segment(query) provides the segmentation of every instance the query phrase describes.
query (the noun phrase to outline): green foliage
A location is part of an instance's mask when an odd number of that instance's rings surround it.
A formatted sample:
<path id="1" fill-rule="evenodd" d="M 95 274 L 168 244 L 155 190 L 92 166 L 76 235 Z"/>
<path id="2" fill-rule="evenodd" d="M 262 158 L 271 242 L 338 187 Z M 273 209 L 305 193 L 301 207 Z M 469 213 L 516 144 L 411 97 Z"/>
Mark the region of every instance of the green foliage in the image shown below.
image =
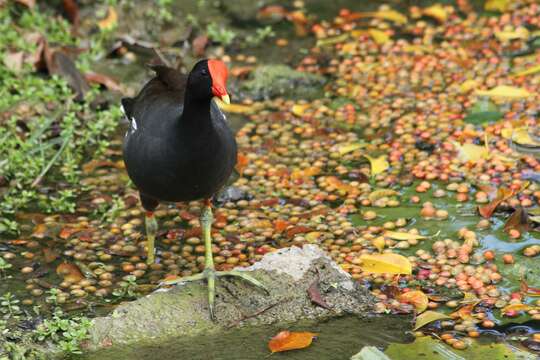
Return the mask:
<path id="1" fill-rule="evenodd" d="M 246 44 L 250 46 L 257 46 L 261 45 L 264 41 L 270 38 L 275 37 L 275 33 L 273 31 L 271 26 L 265 26 L 267 27 L 257 29 L 254 34 L 249 34 L 245 39 Z"/>
<path id="2" fill-rule="evenodd" d="M 18 318 L 18 316 L 22 313 L 19 305 L 18 305 L 20 301 L 12 294 L 9 291 L 0 297 L 0 311 L 3 315 L 4 319 L 14 318 Z"/>
<path id="3" fill-rule="evenodd" d="M 63 314 L 61 310 L 57 310 L 52 319 L 47 319 L 36 329 L 35 334 L 36 340 L 41 342 L 49 340 L 57 344 L 65 354 L 81 354 L 82 352 L 80 346 L 81 341 L 87 339 L 91 321 L 85 317 L 78 317 L 68 318 Z"/>
<path id="4" fill-rule="evenodd" d="M 209 39 L 213 41 L 217 42 L 224 46 L 228 46 L 232 44 L 237 35 L 235 32 L 222 26 L 215 23 L 211 23 L 207 25 L 206 31 Z"/>
<path id="5" fill-rule="evenodd" d="M 75 212 L 75 200 L 80 191 L 81 164 L 89 153 L 99 156 L 107 149 L 109 137 L 115 130 L 121 115 L 118 107 L 97 110 L 90 106 L 99 93 L 94 87 L 86 95 L 84 104 L 72 101 L 73 93 L 65 79 L 57 76 L 46 77 L 37 73 L 31 63 L 25 64 L 20 72 L 15 72 L 2 61 L 0 67 L 0 77 L 3 85 L 0 89 L 0 112 L 4 113 L 0 128 L 0 174 L 11 183 L 0 199 L 0 233 L 16 233 L 17 227 L 10 217 L 17 211 L 32 208 L 50 213 L 57 212 Z M 0 53 L 2 57 L 14 52 L 22 52 L 27 56 L 33 56 L 37 48 L 35 34 L 42 34 L 50 44 L 57 46 L 81 46 L 78 39 L 72 36 L 69 23 L 58 15 L 48 11 L 24 11 L 12 4 L 0 7 Z M 77 60 L 77 66 L 82 71 L 87 71 L 93 61 L 103 54 L 105 42 L 110 35 L 106 32 L 97 32 L 85 39 L 90 50 L 81 54 Z M 56 184 L 46 193 L 37 192 L 36 184 Z M 171 0 L 161 0 L 165 7 Z"/>
<path id="6" fill-rule="evenodd" d="M 114 290 L 112 294 L 116 297 L 120 299 L 135 299 L 137 296 L 137 289 L 136 276 L 130 275 L 126 277 L 125 281 L 119 282 L 118 287 Z"/>

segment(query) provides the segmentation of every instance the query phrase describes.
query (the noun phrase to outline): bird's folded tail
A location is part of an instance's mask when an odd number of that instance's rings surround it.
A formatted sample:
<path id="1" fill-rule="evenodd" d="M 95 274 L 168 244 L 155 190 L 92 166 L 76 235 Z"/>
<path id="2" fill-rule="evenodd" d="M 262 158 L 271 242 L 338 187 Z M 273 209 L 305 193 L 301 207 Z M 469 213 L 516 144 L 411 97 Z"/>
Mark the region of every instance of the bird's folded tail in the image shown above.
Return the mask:
<path id="1" fill-rule="evenodd" d="M 128 121 L 131 121 L 132 117 L 134 102 L 136 101 L 132 98 L 122 98 L 121 101 L 121 109 Z"/>

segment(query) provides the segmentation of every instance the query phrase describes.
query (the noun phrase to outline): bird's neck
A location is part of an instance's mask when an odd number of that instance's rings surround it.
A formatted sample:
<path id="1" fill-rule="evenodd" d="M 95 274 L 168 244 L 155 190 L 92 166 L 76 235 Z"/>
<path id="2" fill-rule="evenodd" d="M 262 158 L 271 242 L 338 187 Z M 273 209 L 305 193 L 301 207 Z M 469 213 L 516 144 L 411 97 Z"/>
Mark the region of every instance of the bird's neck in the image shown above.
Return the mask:
<path id="1" fill-rule="evenodd" d="M 196 127 L 203 127 L 207 126 L 211 124 L 211 99 L 198 99 L 190 97 L 189 92 L 187 92 L 185 96 L 183 112 L 180 120 L 183 126 L 184 125 Z"/>

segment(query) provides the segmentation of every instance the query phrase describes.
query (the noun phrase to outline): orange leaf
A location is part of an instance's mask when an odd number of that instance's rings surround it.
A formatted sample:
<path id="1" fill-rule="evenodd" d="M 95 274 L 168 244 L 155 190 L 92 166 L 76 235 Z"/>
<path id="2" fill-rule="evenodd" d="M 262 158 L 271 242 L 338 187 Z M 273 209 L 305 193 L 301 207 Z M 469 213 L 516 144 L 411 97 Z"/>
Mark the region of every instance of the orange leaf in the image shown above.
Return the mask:
<path id="1" fill-rule="evenodd" d="M 328 184 L 335 187 L 336 189 L 349 193 L 357 191 L 355 187 L 350 185 L 343 182 L 338 178 L 334 176 L 329 176 L 326 180 Z"/>
<path id="2" fill-rule="evenodd" d="M 64 280 L 72 283 L 76 283 L 84 279 L 84 276 L 78 266 L 74 264 L 65 262 L 61 264 L 56 268 L 56 273 L 64 278 Z"/>
<path id="3" fill-rule="evenodd" d="M 47 227 L 47 225 L 43 223 L 42 223 L 40 224 L 39 224 L 35 227 L 31 236 L 39 239 L 43 239 L 46 235 L 48 230 Z"/>
<path id="4" fill-rule="evenodd" d="M 305 226 L 297 225 L 299 226 L 295 226 L 288 230 L 287 231 L 287 236 L 288 238 L 292 238 L 296 235 L 298 234 L 311 232 L 313 230 L 310 228 Z"/>
<path id="5" fill-rule="evenodd" d="M 237 170 L 241 177 L 243 175 L 243 171 L 247 165 L 248 165 L 249 161 L 248 157 L 240 153 L 238 153 L 237 158 L 236 170 Z"/>
<path id="6" fill-rule="evenodd" d="M 415 291 L 411 291 L 401 294 L 398 298 L 399 301 L 403 303 L 408 303 L 413 305 L 419 314 L 427 309 L 429 300 L 426 294 L 421 291 L 417 290 Z"/>
<path id="7" fill-rule="evenodd" d="M 281 232 L 285 230 L 289 224 L 287 221 L 281 219 L 277 219 L 274 223 L 275 230 L 279 232 Z"/>
<path id="8" fill-rule="evenodd" d="M 299 332 L 281 331 L 269 341 L 268 346 L 272 353 L 285 351 L 305 348 L 311 345 L 313 338 L 318 334 L 310 332 Z"/>
<path id="9" fill-rule="evenodd" d="M 60 238 L 65 240 L 67 239 L 72 235 L 82 230 L 81 228 L 71 227 L 67 227 L 60 230 L 59 236 Z"/>
<path id="10" fill-rule="evenodd" d="M 475 305 L 476 304 L 471 304 L 461 307 L 460 309 L 450 315 L 454 315 L 451 317 L 458 317 L 464 320 L 468 320 L 472 319 L 472 311 Z"/>
<path id="11" fill-rule="evenodd" d="M 102 20 L 98 22 L 98 27 L 102 30 L 109 30 L 111 29 L 117 25 L 118 17 L 116 10 L 113 7 L 109 6 L 108 10 L 107 17 Z"/>
<path id="12" fill-rule="evenodd" d="M 482 206 L 478 208 L 480 215 L 485 218 L 490 218 L 493 213 L 499 204 L 504 201 L 508 199 L 514 195 L 514 191 L 507 188 L 502 187 L 497 190 L 497 194 L 496 198 L 486 205 Z"/>

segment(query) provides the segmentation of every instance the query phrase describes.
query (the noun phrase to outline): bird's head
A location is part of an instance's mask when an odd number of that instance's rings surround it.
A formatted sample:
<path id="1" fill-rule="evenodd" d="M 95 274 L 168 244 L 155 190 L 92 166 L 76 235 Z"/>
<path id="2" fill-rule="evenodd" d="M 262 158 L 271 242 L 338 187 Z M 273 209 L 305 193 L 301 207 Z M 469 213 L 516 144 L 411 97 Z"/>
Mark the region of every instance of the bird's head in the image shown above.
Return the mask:
<path id="1" fill-rule="evenodd" d="M 226 88 L 226 82 L 228 74 L 226 65 L 223 61 L 212 59 L 204 59 L 196 63 L 189 75 L 188 84 L 190 94 L 196 98 L 201 99 L 206 99 L 214 97 L 218 97 L 222 101 L 228 104 L 231 103 Z"/>

